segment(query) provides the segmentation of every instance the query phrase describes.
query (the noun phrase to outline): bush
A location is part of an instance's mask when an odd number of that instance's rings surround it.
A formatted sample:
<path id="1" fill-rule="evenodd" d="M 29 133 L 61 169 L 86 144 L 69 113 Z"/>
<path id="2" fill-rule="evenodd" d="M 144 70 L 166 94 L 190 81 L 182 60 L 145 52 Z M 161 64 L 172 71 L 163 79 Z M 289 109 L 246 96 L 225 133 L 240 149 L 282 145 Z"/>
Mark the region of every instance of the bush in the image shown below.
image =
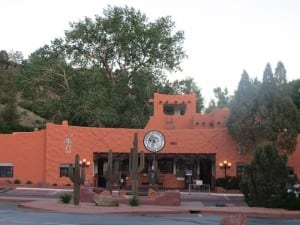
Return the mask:
<path id="1" fill-rule="evenodd" d="M 284 155 L 280 155 L 276 146 L 274 143 L 265 143 L 257 148 L 255 152 L 251 163 L 245 168 L 245 172 L 243 180 L 240 185 L 242 193 L 244 194 L 245 202 L 250 206 L 284 208 L 288 209 L 292 204 L 291 208 L 297 208 L 299 200 L 292 197 L 287 194 L 287 186 L 289 182 L 288 176 L 287 161 L 287 157 Z"/>
<path id="2" fill-rule="evenodd" d="M 25 183 L 28 184 L 32 184 L 32 181 L 29 180 Z"/>
<path id="3" fill-rule="evenodd" d="M 288 210 L 300 210 L 300 199 L 295 197 L 295 196 L 290 194 L 288 195 L 274 197 L 269 201 L 266 203 L 266 207 L 269 208 L 280 208 Z"/>
<path id="4" fill-rule="evenodd" d="M 72 195 L 68 193 L 63 193 L 63 194 L 59 196 L 60 200 L 63 204 L 69 204 L 72 198 Z"/>
<path id="5" fill-rule="evenodd" d="M 139 200 L 137 196 L 133 196 L 129 201 L 129 205 L 132 206 L 138 206 L 139 204 Z"/>
<path id="6" fill-rule="evenodd" d="M 19 179 L 15 179 L 13 183 L 16 184 L 21 184 L 21 181 Z"/>
<path id="7" fill-rule="evenodd" d="M 232 177 L 228 176 L 225 178 L 220 178 L 216 179 L 216 186 L 221 187 L 227 190 L 238 190 L 240 189 L 240 185 L 241 179 L 238 177 Z"/>

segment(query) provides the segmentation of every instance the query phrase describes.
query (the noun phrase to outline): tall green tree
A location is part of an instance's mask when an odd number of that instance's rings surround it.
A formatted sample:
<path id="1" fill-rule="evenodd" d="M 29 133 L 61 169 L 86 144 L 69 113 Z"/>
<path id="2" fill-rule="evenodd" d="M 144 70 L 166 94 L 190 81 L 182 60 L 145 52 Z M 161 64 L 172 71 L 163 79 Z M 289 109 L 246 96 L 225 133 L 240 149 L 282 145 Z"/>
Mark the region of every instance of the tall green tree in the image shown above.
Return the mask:
<path id="1" fill-rule="evenodd" d="M 231 115 L 228 121 L 228 128 L 233 137 L 237 140 L 241 148 L 251 153 L 260 144 L 264 142 L 269 141 L 276 143 L 279 149 L 287 153 L 291 153 L 295 150 L 297 134 L 299 129 L 299 113 L 289 94 L 288 87 L 286 80 L 286 71 L 283 64 L 279 62 L 275 70 L 275 74 L 273 74 L 270 63 L 267 64 L 263 75 L 263 80 L 261 84 L 257 83 L 250 84 L 248 75 L 244 72 L 238 89 L 235 94 L 231 107 Z"/>
<path id="2" fill-rule="evenodd" d="M 109 7 L 103 11 L 104 17 L 96 16 L 94 20 L 90 18 L 86 18 L 82 21 L 71 24 L 71 30 L 66 32 L 66 41 L 70 58 L 75 65 L 82 67 L 98 66 L 104 69 L 108 78 L 113 86 L 117 81 L 119 76 L 125 73 L 131 78 L 131 73 L 139 71 L 141 68 L 151 70 L 155 75 L 155 71 L 180 69 L 180 62 L 185 56 L 182 45 L 184 38 L 182 31 L 174 31 L 175 25 L 170 17 L 163 17 L 158 19 L 154 22 L 149 22 L 147 17 L 139 11 L 128 7 Z"/>
<path id="3" fill-rule="evenodd" d="M 243 71 L 238 87 L 237 91 L 236 91 L 230 106 L 231 113 L 227 124 L 229 131 L 233 137 L 237 140 L 240 153 L 251 152 L 255 147 L 259 139 L 258 132 L 259 127 L 258 125 L 256 116 L 258 104 L 257 103 L 257 90 L 259 86 L 258 82 L 250 80 L 248 73 L 245 71 Z"/>
<path id="4" fill-rule="evenodd" d="M 149 22 L 148 18 L 139 11 L 128 7 L 109 7 L 104 12 L 102 17 L 97 15 L 94 19 L 88 18 L 71 24 L 71 29 L 65 32 L 65 37 L 55 40 L 49 45 L 44 46 L 31 55 L 29 59 L 25 64 L 24 77 L 20 86 L 25 87 L 22 91 L 27 100 L 23 103 L 33 111 L 51 121 L 69 120 L 72 125 L 115 127 L 144 127 L 152 110 L 148 100 L 152 97 L 154 92 L 159 91 L 164 82 L 166 70 L 172 71 L 179 70 L 182 59 L 186 57 L 182 47 L 184 38 L 183 31 L 175 31 L 175 24 L 170 17 L 162 17 L 153 22 Z"/>
<path id="5" fill-rule="evenodd" d="M 299 113 L 289 94 L 288 90 L 288 86 L 286 80 L 286 71 L 282 62 L 278 62 L 277 66 L 275 70 L 275 74 L 273 75 L 270 64 L 267 64 L 264 72 L 262 85 L 261 87 L 259 99 L 259 106 L 257 114 L 257 118 L 259 119 L 260 131 L 260 135 L 262 140 L 268 140 L 277 143 L 281 150 L 283 150 L 289 153 L 293 152 L 295 148 L 299 125 Z"/>

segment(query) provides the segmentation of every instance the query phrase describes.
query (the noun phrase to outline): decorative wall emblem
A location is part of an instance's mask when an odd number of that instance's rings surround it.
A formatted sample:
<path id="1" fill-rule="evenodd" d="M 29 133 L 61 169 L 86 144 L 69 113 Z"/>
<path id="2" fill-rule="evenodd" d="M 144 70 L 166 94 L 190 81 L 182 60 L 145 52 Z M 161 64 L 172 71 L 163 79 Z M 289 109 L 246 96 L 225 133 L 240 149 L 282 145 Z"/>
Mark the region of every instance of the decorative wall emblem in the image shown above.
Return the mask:
<path id="1" fill-rule="evenodd" d="M 65 152 L 67 153 L 71 153 L 72 139 L 70 135 L 68 135 L 65 140 Z"/>
<path id="2" fill-rule="evenodd" d="M 144 138 L 144 144 L 145 148 L 151 152 L 157 152 L 161 150 L 162 150 L 165 145 L 165 138 L 163 134 L 159 131 L 153 130 L 147 133 Z"/>

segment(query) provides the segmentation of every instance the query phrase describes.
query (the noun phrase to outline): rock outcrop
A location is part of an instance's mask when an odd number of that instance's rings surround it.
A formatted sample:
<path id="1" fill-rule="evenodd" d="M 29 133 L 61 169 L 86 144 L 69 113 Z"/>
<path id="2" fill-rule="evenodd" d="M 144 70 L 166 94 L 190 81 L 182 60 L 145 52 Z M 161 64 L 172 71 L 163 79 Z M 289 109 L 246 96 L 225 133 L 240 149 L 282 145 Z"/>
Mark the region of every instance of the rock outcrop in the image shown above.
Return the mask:
<path id="1" fill-rule="evenodd" d="M 220 225 L 247 225 L 247 219 L 245 215 L 243 214 L 234 214 L 236 215 L 232 215 L 226 216 L 221 220 Z"/>
<path id="2" fill-rule="evenodd" d="M 114 198 L 110 195 L 101 195 L 95 194 L 94 197 L 94 201 L 96 205 L 97 206 L 101 206 L 110 207 L 119 206 L 119 200 Z"/>

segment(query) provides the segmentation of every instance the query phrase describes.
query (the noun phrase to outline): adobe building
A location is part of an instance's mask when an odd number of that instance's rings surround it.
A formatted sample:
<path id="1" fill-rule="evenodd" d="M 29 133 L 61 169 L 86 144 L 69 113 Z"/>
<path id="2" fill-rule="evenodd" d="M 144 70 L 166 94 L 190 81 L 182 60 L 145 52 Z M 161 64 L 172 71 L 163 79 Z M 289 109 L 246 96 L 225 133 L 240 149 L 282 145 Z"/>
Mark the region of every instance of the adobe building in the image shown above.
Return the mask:
<path id="1" fill-rule="evenodd" d="M 128 165 L 130 150 L 133 146 L 134 133 L 138 134 L 138 152 L 145 151 L 145 165 L 144 170 L 140 175 L 140 185 L 148 185 L 148 173 L 151 169 L 153 158 L 157 159 L 160 172 L 160 185 L 166 189 L 180 189 L 187 188 L 187 183 L 198 179 L 209 188 L 214 189 L 216 179 L 225 176 L 224 169 L 219 167 L 219 163 L 224 161 L 231 162 L 231 168 L 226 170 L 227 176 L 239 176 L 243 171 L 244 165 L 251 160 L 251 156 L 240 152 L 237 144 L 230 135 L 226 127 L 226 122 L 230 113 L 228 109 L 217 109 L 210 113 L 204 115 L 196 113 L 196 94 L 180 95 L 167 95 L 155 93 L 152 101 L 154 108 L 154 112 L 144 129 L 102 128 L 70 126 L 67 121 L 63 121 L 60 125 L 47 122 L 45 130 L 30 132 L 21 132 L 0 135 L 0 182 L 19 180 L 23 183 L 29 181 L 35 184 L 50 185 L 69 185 L 72 181 L 67 177 L 69 165 L 74 163 L 75 154 L 79 154 L 81 158 L 91 162 L 90 166 L 86 168 L 86 180 L 93 186 L 105 186 L 104 170 L 106 167 L 109 148 L 113 153 L 113 158 L 122 161 L 121 168 L 122 177 L 126 179 L 127 185 L 131 185 Z M 300 135 L 298 135 L 297 149 L 289 159 L 289 165 L 298 176 L 300 172 Z"/>

